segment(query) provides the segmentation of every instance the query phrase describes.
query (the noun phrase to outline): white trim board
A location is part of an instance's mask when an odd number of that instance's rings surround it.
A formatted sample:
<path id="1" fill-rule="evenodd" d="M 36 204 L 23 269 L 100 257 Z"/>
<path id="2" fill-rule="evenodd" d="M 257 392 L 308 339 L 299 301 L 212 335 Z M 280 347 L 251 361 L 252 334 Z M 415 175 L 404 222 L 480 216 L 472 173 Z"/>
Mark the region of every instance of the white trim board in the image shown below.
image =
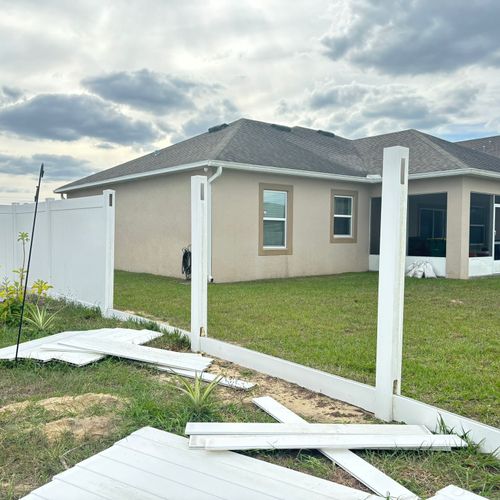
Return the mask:
<path id="1" fill-rule="evenodd" d="M 339 466 L 359 481 L 377 494 L 383 497 L 392 497 L 407 500 L 419 498 L 409 490 L 357 455 L 353 452 L 349 450 L 319 449 L 319 451 L 326 457 Z M 267 396 L 253 399 L 254 404 L 280 422 L 291 423 L 308 423 L 306 421 L 278 402 L 271 397 Z"/>
<path id="2" fill-rule="evenodd" d="M 209 450 L 251 450 L 266 449 L 270 450 L 279 449 L 319 449 L 323 448 L 344 449 L 365 449 L 388 450 L 399 449 L 412 450 L 429 449 L 449 451 L 451 447 L 464 447 L 468 445 L 462 439 L 454 435 L 407 435 L 401 436 L 379 435 L 327 435 L 303 434 L 271 435 L 252 435 L 248 436 L 230 435 L 218 436 L 210 435 L 206 436 L 200 435 L 190 436 L 189 443 L 190 448 L 203 448 Z"/>
<path id="3" fill-rule="evenodd" d="M 211 364 L 212 359 L 189 353 L 181 353 L 149 347 L 140 346 L 102 339 L 82 339 L 77 337 L 68 340 L 64 339 L 60 343 L 67 346 L 99 353 L 151 364 L 194 371 L 204 371 Z"/>
<path id="4" fill-rule="evenodd" d="M 361 424 L 287 423 L 233 423 L 211 422 L 187 422 L 185 430 L 185 435 L 276 435 L 299 434 L 332 435 L 388 435 L 392 436 L 417 435 L 430 435 L 426 428 L 418 425 L 392 424 Z"/>
<path id="5" fill-rule="evenodd" d="M 100 453 L 55 476 L 52 482 L 34 491 L 30 498 L 64 499 L 105 498 L 111 500 L 129 500 L 161 498 L 165 499 L 186 498 L 201 500 L 225 499 L 254 500 L 280 499 L 301 500 L 305 498 L 309 500 L 343 499 L 348 500 L 365 500 L 376 498 L 368 493 L 255 459 L 229 452 L 215 453 L 188 450 L 187 439 L 151 428 L 142 428 Z"/>

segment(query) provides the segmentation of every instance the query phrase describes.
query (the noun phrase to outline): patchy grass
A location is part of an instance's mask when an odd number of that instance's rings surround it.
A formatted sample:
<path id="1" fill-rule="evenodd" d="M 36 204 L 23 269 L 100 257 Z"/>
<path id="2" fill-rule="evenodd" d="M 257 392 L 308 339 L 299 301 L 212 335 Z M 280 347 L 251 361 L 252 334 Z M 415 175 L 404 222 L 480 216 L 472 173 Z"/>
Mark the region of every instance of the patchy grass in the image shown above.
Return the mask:
<path id="1" fill-rule="evenodd" d="M 375 376 L 377 290 L 378 275 L 374 273 L 353 273 L 340 275 L 210 285 L 209 290 L 209 335 L 253 349 L 373 385 Z M 498 383 L 500 372 L 500 277 L 471 280 L 426 280 L 406 279 L 403 377 L 403 394 L 496 426 L 500 425 L 500 389 Z M 177 279 L 118 271 L 116 275 L 115 303 L 117 307 L 167 321 L 180 328 L 189 328 L 190 288 Z"/>
<path id="2" fill-rule="evenodd" d="M 194 417 L 182 394 L 172 385 L 165 383 L 167 375 L 134 363 L 108 358 L 81 369 L 60 363 L 42 364 L 23 360 L 16 365 L 10 362 L 0 363 L 0 407 L 23 401 L 29 402 L 16 412 L 0 412 L 0 498 L 8 500 L 19 498 L 31 490 L 50 480 L 53 475 L 110 446 L 117 440 L 146 425 L 183 435 L 185 424 Z M 488 455 L 479 454 L 474 447 L 452 453 L 434 452 L 364 452 L 363 456 L 423 497 L 427 497 L 440 488 L 452 483 L 468 488 L 491 498 L 498 496 L 498 462 Z M 327 479 L 333 480 L 359 488 L 359 484 L 319 454 L 303 452 L 264 452 L 250 455 Z M 273 420 L 251 404 L 249 394 L 217 387 L 214 406 L 197 418 L 209 421 L 256 421 L 267 422 Z M 49 440 L 44 432 L 45 426 L 61 418 L 89 417 L 112 416 L 112 424 L 105 435 L 78 439 L 70 433 L 63 434 L 58 438 Z M 72 306 L 66 306 L 59 316 L 55 331 L 125 326 L 117 321 L 100 318 L 99 312 Z M 64 405 L 36 403 L 48 398 L 90 394 L 110 394 L 123 403 L 106 405 L 92 404 L 82 410 L 73 405 L 66 413 Z M 156 346 L 178 350 L 184 347 L 176 336 L 165 335 L 155 341 Z M 0 345 L 10 345 L 16 337 L 16 328 L 3 328 L 0 332 Z M 252 394 L 259 395 L 267 393 L 272 384 L 263 382 Z M 304 397 L 312 406 L 315 397 L 308 394 Z M 254 374 L 246 369 L 240 373 L 251 378 Z M 142 328 L 135 323 L 127 323 L 128 328 Z M 51 303 L 51 308 L 60 308 L 59 303 Z M 26 331 L 29 336 L 34 337 L 34 332 Z M 327 420 L 336 421 L 334 416 Z"/>

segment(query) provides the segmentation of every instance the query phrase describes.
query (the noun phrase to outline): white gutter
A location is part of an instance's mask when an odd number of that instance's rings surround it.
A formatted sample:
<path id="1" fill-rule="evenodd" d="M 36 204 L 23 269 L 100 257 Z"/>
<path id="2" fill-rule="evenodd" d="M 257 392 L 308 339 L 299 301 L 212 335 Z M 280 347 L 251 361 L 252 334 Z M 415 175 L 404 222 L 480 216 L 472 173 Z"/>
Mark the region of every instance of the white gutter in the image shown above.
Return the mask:
<path id="1" fill-rule="evenodd" d="M 218 165 L 216 172 L 212 176 L 208 178 L 207 202 L 208 222 L 207 235 L 208 243 L 207 241 L 208 259 L 208 278 L 209 282 L 213 282 L 212 269 L 212 188 L 211 186 L 214 181 L 222 175 L 223 167 Z"/>
<path id="2" fill-rule="evenodd" d="M 483 177 L 496 179 L 500 179 L 500 172 L 489 171 L 473 168 L 469 168 L 465 169 L 461 169 L 444 171 L 433 172 L 417 173 L 409 175 L 409 180 L 428 179 L 444 177 L 450 177 L 454 176 L 467 175 Z"/>
<path id="3" fill-rule="evenodd" d="M 258 172 L 272 174 L 321 179 L 333 181 L 355 182 L 359 183 L 376 184 L 381 182 L 381 177 L 372 175 L 362 176 L 354 176 L 301 170 L 282 167 L 266 166 L 223 161 L 206 160 L 172 167 L 168 167 L 151 171 L 117 177 L 101 181 L 87 183 L 65 188 L 64 187 L 56 189 L 54 193 L 63 193 L 91 187 L 113 184 L 165 174 L 181 172 L 206 167 L 222 167 L 234 170 Z M 413 180 L 444 177 L 448 177 L 464 175 L 471 175 L 496 179 L 500 179 L 500 172 L 487 171 L 473 168 L 462 169 L 443 171 L 409 174 L 409 180 Z"/>
<path id="4" fill-rule="evenodd" d="M 144 172 L 126 175 L 100 181 L 90 182 L 65 188 L 64 187 L 58 188 L 53 191 L 56 193 L 64 193 L 86 188 L 130 181 L 164 174 L 180 172 L 188 170 L 202 168 L 208 166 L 208 161 L 200 161 L 198 162 L 171 167 L 167 167 L 151 171 Z"/>

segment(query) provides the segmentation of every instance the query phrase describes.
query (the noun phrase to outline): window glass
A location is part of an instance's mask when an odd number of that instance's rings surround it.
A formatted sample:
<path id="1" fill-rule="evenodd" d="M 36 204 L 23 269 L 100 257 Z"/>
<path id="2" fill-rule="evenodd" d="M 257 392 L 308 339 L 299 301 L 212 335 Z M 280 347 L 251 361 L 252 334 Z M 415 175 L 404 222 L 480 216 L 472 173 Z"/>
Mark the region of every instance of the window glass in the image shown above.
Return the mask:
<path id="1" fill-rule="evenodd" d="M 347 218 L 335 217 L 334 220 L 334 232 L 335 236 L 350 236 L 351 234 L 351 218 Z"/>
<path id="2" fill-rule="evenodd" d="M 286 208 L 287 192 L 281 191 L 276 191 L 264 190 L 264 218 L 286 218 Z"/>
<path id="3" fill-rule="evenodd" d="M 335 204 L 334 211 L 335 215 L 352 215 L 352 197 L 347 197 L 335 196 Z"/>
<path id="4" fill-rule="evenodd" d="M 264 247 L 285 247 L 285 242 L 286 234 L 285 227 L 286 221 L 265 220 L 263 221 L 264 241 Z"/>

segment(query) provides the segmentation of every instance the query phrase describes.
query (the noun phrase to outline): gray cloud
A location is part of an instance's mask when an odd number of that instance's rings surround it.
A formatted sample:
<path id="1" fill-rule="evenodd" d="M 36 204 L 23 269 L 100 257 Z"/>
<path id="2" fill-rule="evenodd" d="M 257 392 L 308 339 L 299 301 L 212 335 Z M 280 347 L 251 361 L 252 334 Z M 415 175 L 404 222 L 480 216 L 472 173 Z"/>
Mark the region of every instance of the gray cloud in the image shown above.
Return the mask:
<path id="1" fill-rule="evenodd" d="M 96 147 L 100 149 L 110 150 L 116 148 L 113 145 L 105 142 L 101 143 L 96 144 Z"/>
<path id="2" fill-rule="evenodd" d="M 74 141 L 86 136 L 115 143 L 125 144 L 141 143 L 154 140 L 157 136 L 157 132 L 151 124 L 130 118 L 119 111 L 113 106 L 97 97 L 88 95 L 64 94 L 40 94 L 28 100 L 0 108 L 0 129 L 10 132 L 23 137 L 68 141 Z"/>
<path id="3" fill-rule="evenodd" d="M 18 100 L 23 94 L 21 90 L 12 87 L 6 86 L 5 85 L 0 88 L 0 103 L 3 104 L 12 102 Z"/>
<path id="4" fill-rule="evenodd" d="M 281 101 L 276 111 L 285 122 L 296 123 L 298 119 L 304 125 L 331 130 L 341 135 L 353 138 L 372 134 L 389 132 L 403 129 L 414 128 L 432 133 L 440 132 L 464 122 L 470 122 L 470 113 L 482 91 L 484 86 L 465 81 L 458 84 L 435 85 L 429 94 L 423 89 L 409 85 L 398 84 L 372 85 L 354 82 L 344 85 L 328 82 L 319 84 L 303 98 L 295 101 Z"/>
<path id="5" fill-rule="evenodd" d="M 174 111 L 190 109 L 194 107 L 193 97 L 199 93 L 206 91 L 214 91 L 219 87 L 199 82 L 195 82 L 165 74 L 142 69 L 138 71 L 128 72 L 117 72 L 85 79 L 81 82 L 87 89 L 105 99 L 115 102 L 128 105 L 134 108 L 147 111 L 158 115 Z"/>
<path id="6" fill-rule="evenodd" d="M 29 175 L 34 176 L 38 175 L 40 164 L 44 162 L 45 178 L 49 180 L 70 179 L 91 174 L 96 170 L 85 160 L 81 160 L 68 155 L 39 154 L 35 154 L 30 157 L 9 155 L 0 153 L 0 173 L 4 173 L 12 175 Z"/>
<path id="7" fill-rule="evenodd" d="M 415 0 L 411 2 L 404 2 L 400 0 L 389 0 L 382 2 L 374 0 L 354 0 L 349 3 L 351 14 L 350 19 L 344 29 L 339 29 L 337 21 L 330 33 L 321 39 L 327 56 L 334 60 L 344 59 L 363 67 L 372 67 L 389 74 L 416 74 L 451 71 L 471 65 L 500 66 L 500 31 L 498 23 L 500 16 L 500 2 L 496 0 L 471 0 L 467 1 L 445 0 Z"/>

